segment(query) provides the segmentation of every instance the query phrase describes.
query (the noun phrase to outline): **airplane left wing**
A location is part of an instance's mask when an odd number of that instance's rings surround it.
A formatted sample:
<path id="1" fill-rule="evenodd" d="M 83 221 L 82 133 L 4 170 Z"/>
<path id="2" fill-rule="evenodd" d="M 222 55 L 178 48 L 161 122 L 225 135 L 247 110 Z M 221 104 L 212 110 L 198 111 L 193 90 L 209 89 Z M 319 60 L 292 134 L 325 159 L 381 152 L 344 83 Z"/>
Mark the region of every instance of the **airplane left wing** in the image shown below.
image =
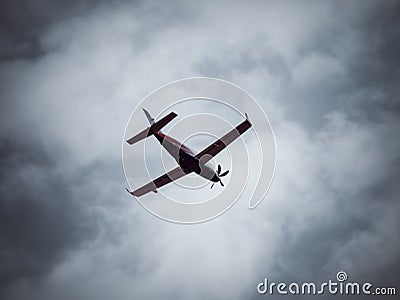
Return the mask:
<path id="1" fill-rule="evenodd" d="M 203 163 L 208 162 L 211 158 L 215 156 L 224 149 L 252 126 L 252 125 L 248 118 L 246 113 L 246 120 L 241 123 L 222 137 L 200 152 L 195 156 L 198 159 Z"/>
<path id="2" fill-rule="evenodd" d="M 130 193 L 135 196 L 141 196 L 149 192 L 154 191 L 152 192 L 157 192 L 157 188 L 158 188 L 165 185 L 186 175 L 180 167 L 176 167 L 176 168 L 168 172 L 154 180 L 139 188 L 132 192 L 128 191 Z"/>

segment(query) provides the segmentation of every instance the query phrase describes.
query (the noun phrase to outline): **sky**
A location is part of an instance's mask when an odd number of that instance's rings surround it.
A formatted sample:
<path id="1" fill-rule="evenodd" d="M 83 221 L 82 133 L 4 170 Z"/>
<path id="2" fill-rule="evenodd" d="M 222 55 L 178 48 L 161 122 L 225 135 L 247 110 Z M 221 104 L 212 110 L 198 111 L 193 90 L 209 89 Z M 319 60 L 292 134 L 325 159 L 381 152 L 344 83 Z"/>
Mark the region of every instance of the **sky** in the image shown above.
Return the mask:
<path id="1" fill-rule="evenodd" d="M 338 271 L 345 270 L 351 280 L 400 289 L 398 278 L 400 267 L 400 211 L 398 178 L 400 174 L 400 96 L 399 54 L 400 50 L 400 3 L 395 1 L 219 1 L 44 1 L 2 1 L 0 12 L 0 179 L 0 298 L 6 299 L 256 299 L 275 296 L 257 294 L 256 287 L 265 277 L 276 282 L 322 282 L 335 278 Z M 133 109 L 151 91 L 171 81 L 194 76 L 209 76 L 231 81 L 248 91 L 260 104 L 270 119 L 276 142 L 276 174 L 266 198 L 255 210 L 247 210 L 248 199 L 241 199 L 226 213 L 210 222 L 187 226 L 165 222 L 147 212 L 126 192 L 121 157 L 121 144 L 126 124 Z M 341 298 L 327 295 L 322 298 Z"/>

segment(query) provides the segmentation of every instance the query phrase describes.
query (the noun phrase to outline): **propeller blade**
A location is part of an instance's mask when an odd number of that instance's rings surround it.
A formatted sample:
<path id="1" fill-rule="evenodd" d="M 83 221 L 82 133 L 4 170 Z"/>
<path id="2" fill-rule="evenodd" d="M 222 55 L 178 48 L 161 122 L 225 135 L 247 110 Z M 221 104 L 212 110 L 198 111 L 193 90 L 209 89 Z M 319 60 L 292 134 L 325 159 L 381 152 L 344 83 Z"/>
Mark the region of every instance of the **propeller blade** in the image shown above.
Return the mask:
<path id="1" fill-rule="evenodd" d="M 219 177 L 223 177 L 227 175 L 229 172 L 229 170 L 226 171 L 219 175 Z"/>
<path id="2" fill-rule="evenodd" d="M 214 185 L 214 183 L 212 183 L 211 188 L 212 189 Z"/>
<path id="3" fill-rule="evenodd" d="M 222 181 L 219 181 L 222 187 L 224 187 L 224 183 L 223 185 Z"/>
<path id="4" fill-rule="evenodd" d="M 221 166 L 222 165 L 218 164 L 217 173 L 219 175 L 221 171 Z"/>

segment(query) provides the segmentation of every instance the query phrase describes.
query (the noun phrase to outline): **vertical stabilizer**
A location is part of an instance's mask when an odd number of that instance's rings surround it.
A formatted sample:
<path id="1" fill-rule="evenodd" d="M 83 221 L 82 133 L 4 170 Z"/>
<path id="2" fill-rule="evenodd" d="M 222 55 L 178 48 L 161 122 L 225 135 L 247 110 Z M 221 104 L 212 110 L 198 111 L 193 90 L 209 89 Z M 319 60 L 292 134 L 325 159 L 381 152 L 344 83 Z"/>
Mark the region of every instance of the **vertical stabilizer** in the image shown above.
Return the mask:
<path id="1" fill-rule="evenodd" d="M 152 118 L 150 114 L 147 110 L 143 108 L 143 110 L 150 124 L 150 125 L 154 124 L 154 118 Z"/>

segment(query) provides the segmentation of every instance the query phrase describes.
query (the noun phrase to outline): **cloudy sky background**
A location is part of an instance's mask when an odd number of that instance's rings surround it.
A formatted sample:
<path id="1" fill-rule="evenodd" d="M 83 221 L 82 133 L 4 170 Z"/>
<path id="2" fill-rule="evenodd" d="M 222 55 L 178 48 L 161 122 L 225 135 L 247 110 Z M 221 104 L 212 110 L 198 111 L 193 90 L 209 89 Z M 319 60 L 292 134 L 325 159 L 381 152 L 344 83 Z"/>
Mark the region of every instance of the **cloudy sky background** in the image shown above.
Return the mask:
<path id="1" fill-rule="evenodd" d="M 327 281 L 344 269 L 352 280 L 399 288 L 400 252 L 399 216 L 400 130 L 399 75 L 400 6 L 398 1 L 283 1 L 217 2 L 97 1 L 70 2 L 66 1 L 2 1 L 0 24 L 0 167 L 0 295 L 2 299 L 257 299 L 256 285 L 266 277 L 273 281 Z M 251 212 L 247 208 L 248 199 L 242 199 L 228 212 L 211 222 L 193 226 L 171 224 L 152 216 L 125 192 L 121 160 L 121 140 L 126 123 L 133 109 L 150 91 L 170 81 L 190 76 L 212 76 L 232 81 L 251 93 L 261 104 L 271 121 L 277 144 L 277 171 L 269 193 L 260 206 Z"/>

